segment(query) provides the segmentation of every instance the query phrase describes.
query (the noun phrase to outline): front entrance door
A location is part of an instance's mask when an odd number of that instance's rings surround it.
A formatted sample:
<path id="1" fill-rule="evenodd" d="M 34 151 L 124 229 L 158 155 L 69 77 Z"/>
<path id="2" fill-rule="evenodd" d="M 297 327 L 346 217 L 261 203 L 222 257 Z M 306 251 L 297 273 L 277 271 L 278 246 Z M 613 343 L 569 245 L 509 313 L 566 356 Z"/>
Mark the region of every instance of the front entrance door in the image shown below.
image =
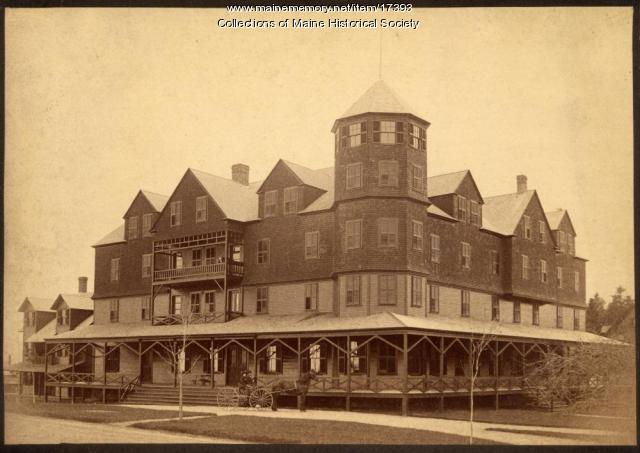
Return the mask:
<path id="1" fill-rule="evenodd" d="M 248 351 L 235 344 L 229 346 L 226 351 L 227 357 L 226 384 L 229 386 L 237 386 L 239 383 L 242 371 L 248 368 Z"/>
<path id="2" fill-rule="evenodd" d="M 141 379 L 141 383 L 145 383 L 147 384 L 152 383 L 153 379 L 153 351 L 149 351 L 142 355 L 141 368 L 140 373 Z"/>

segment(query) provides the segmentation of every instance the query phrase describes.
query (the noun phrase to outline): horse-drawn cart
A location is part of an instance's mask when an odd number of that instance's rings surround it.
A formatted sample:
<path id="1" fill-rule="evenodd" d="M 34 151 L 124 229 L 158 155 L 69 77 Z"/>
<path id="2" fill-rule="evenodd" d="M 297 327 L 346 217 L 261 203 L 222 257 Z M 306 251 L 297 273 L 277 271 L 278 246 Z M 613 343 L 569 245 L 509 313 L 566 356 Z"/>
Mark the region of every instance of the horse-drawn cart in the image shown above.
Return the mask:
<path id="1" fill-rule="evenodd" d="M 217 405 L 221 407 L 235 407 L 270 408 L 273 406 L 276 395 L 286 393 L 295 393 L 298 391 L 294 388 L 271 388 L 253 383 L 248 385 L 244 385 L 239 387 L 222 387 L 218 389 L 217 398 Z"/>

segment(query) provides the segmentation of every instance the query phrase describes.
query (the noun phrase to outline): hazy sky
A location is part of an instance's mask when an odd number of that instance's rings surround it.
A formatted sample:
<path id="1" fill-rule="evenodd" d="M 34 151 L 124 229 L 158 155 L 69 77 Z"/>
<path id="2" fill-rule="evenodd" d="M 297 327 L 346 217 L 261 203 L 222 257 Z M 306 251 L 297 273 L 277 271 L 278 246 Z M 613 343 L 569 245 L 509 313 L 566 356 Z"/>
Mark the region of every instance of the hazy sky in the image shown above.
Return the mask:
<path id="1" fill-rule="evenodd" d="M 231 164 L 241 162 L 251 165 L 251 180 L 263 179 L 280 157 L 314 168 L 333 166 L 332 124 L 377 78 L 382 34 L 382 78 L 432 124 L 428 132 L 428 175 L 470 168 L 484 196 L 515 191 L 515 175 L 523 173 L 539 194 L 545 209 L 568 208 L 577 232 L 577 253 L 587 258 L 587 294 L 612 294 L 619 283 L 633 291 L 632 119 L 631 8 L 627 8 L 423 9 L 394 18 L 421 19 L 418 30 L 313 29 L 235 30 L 216 27 L 220 17 L 260 18 L 246 15 L 229 16 L 224 10 L 152 9 L 68 9 L 8 10 L 6 20 L 5 303 L 5 351 L 16 346 L 17 308 L 26 295 L 54 298 L 58 293 L 77 291 L 77 275 L 88 275 L 93 286 L 93 243 L 117 226 L 139 188 L 170 194 L 188 166 L 229 177 Z M 288 14 L 284 16 L 329 19 L 327 15 Z"/>

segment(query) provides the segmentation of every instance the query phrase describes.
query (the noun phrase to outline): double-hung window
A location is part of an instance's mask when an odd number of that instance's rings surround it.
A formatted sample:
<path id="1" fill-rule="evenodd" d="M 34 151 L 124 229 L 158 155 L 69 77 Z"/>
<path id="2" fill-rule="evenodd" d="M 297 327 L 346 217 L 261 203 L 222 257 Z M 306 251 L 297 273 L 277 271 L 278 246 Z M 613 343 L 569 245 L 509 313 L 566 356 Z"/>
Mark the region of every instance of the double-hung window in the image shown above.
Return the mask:
<path id="1" fill-rule="evenodd" d="M 196 313 L 200 313 L 201 311 L 201 295 L 199 292 L 195 292 L 190 294 L 190 312 L 195 314 Z"/>
<path id="2" fill-rule="evenodd" d="M 398 187 L 398 162 L 394 160 L 382 160 L 378 162 L 378 178 L 379 186 L 386 187 Z"/>
<path id="3" fill-rule="evenodd" d="M 361 279 L 359 275 L 346 275 L 346 306 L 356 306 L 361 304 L 360 292 L 361 288 Z"/>
<path id="4" fill-rule="evenodd" d="M 192 259 L 191 262 L 191 266 L 196 267 L 197 267 L 202 265 L 202 250 L 200 249 L 193 249 L 191 252 Z"/>
<path id="5" fill-rule="evenodd" d="M 397 301 L 397 293 L 396 289 L 397 281 L 396 275 L 390 274 L 392 275 L 378 275 L 379 297 L 379 305 L 396 305 Z"/>
<path id="6" fill-rule="evenodd" d="M 398 218 L 379 218 L 378 221 L 378 247 L 397 247 L 398 243 Z"/>
<path id="7" fill-rule="evenodd" d="M 277 190 L 273 190 L 265 192 L 264 197 L 264 217 L 270 217 L 276 215 L 277 205 L 277 194 L 278 194 Z"/>
<path id="8" fill-rule="evenodd" d="M 346 221 L 345 226 L 345 247 L 347 250 L 361 248 L 361 243 L 362 221 L 360 218 L 355 220 L 350 220 Z"/>
<path id="9" fill-rule="evenodd" d="M 151 268 L 152 254 L 143 254 L 142 257 L 142 278 L 147 278 L 151 276 Z"/>
<path id="10" fill-rule="evenodd" d="M 172 227 L 181 225 L 182 215 L 182 201 L 174 201 L 170 203 L 170 226 Z"/>
<path id="11" fill-rule="evenodd" d="M 499 321 L 500 317 L 500 305 L 498 296 L 494 295 L 492 295 L 491 302 L 491 307 L 492 311 L 491 312 L 492 320 L 495 321 Z"/>
<path id="12" fill-rule="evenodd" d="M 563 328 L 563 307 L 557 304 L 556 309 L 556 327 L 559 328 Z"/>
<path id="13" fill-rule="evenodd" d="M 439 235 L 431 234 L 430 237 L 431 260 L 431 262 L 435 263 L 439 263 L 440 261 L 440 237 Z"/>
<path id="14" fill-rule="evenodd" d="M 109 312 L 109 318 L 110 322 L 118 322 L 119 318 L 119 300 L 117 299 L 112 299 L 111 301 L 110 299 Z"/>
<path id="15" fill-rule="evenodd" d="M 429 285 L 429 313 L 439 313 L 439 286 Z"/>
<path id="16" fill-rule="evenodd" d="M 418 221 L 412 221 L 412 246 L 413 250 L 419 250 L 419 251 L 423 250 L 423 223 Z"/>
<path id="17" fill-rule="evenodd" d="M 311 259 L 319 257 L 319 234 L 318 230 L 313 232 L 305 232 L 305 259 Z"/>
<path id="18" fill-rule="evenodd" d="M 412 123 L 408 123 L 409 135 L 409 144 L 414 148 L 419 150 L 426 151 L 426 129 L 422 127 L 416 125 Z"/>
<path id="19" fill-rule="evenodd" d="M 153 214 L 147 213 L 149 214 L 143 214 L 142 219 L 142 234 L 144 237 L 151 236 L 151 231 L 152 224 Z"/>
<path id="20" fill-rule="evenodd" d="M 298 201 L 300 190 L 300 188 L 296 186 L 292 187 L 288 187 L 284 189 L 284 215 L 294 214 L 298 212 Z"/>
<path id="21" fill-rule="evenodd" d="M 481 206 L 478 202 L 471 200 L 470 201 L 470 223 L 473 225 L 480 227 L 481 225 Z"/>
<path id="22" fill-rule="evenodd" d="M 257 291 L 256 312 L 259 313 L 268 313 L 268 287 L 257 287 Z"/>
<path id="23" fill-rule="evenodd" d="M 346 167 L 346 188 L 347 190 L 351 189 L 362 188 L 362 163 L 358 162 L 356 163 L 348 164 Z"/>
<path id="24" fill-rule="evenodd" d="M 526 215 L 523 215 L 523 219 L 524 237 L 526 239 L 531 240 L 532 236 L 531 225 L 531 220 L 530 216 Z"/>
<path id="25" fill-rule="evenodd" d="M 557 274 L 558 288 L 563 288 L 563 268 L 561 267 L 557 267 Z"/>
<path id="26" fill-rule="evenodd" d="M 311 283 L 309 284 L 305 284 L 305 310 L 313 311 L 318 309 L 318 301 L 319 283 Z"/>
<path id="27" fill-rule="evenodd" d="M 574 271 L 574 288 L 575 292 L 579 292 L 580 290 L 580 275 L 579 271 Z"/>
<path id="28" fill-rule="evenodd" d="M 144 320 L 149 320 L 150 318 L 150 296 L 143 296 L 141 299 L 141 319 Z"/>
<path id="29" fill-rule="evenodd" d="M 532 306 L 532 325 L 539 325 L 539 305 L 534 303 Z"/>
<path id="30" fill-rule="evenodd" d="M 519 301 L 514 301 L 513 304 L 513 322 L 516 323 L 520 323 L 521 321 L 521 305 Z"/>
<path id="31" fill-rule="evenodd" d="M 373 126 L 373 143 L 390 144 L 399 144 L 404 142 L 403 132 L 404 128 L 402 122 L 388 121 L 374 121 Z"/>
<path id="32" fill-rule="evenodd" d="M 367 131 L 367 122 L 359 122 L 357 123 L 353 123 L 347 126 L 341 127 L 341 136 L 340 140 L 341 144 L 341 148 L 355 147 L 367 143 L 367 136 L 366 138 Z"/>
<path id="33" fill-rule="evenodd" d="M 462 245 L 462 267 L 468 270 L 471 266 L 471 245 L 468 243 L 462 242 L 461 247 Z"/>
<path id="34" fill-rule="evenodd" d="M 546 241 L 546 226 L 544 221 L 539 221 L 539 240 L 541 243 L 545 243 Z"/>
<path id="35" fill-rule="evenodd" d="M 529 279 L 529 257 L 526 255 L 522 255 L 522 279 L 525 280 Z"/>
<path id="36" fill-rule="evenodd" d="M 540 260 L 540 274 L 541 282 L 546 283 L 547 283 L 548 279 L 547 268 L 547 262 L 544 260 Z"/>
<path id="37" fill-rule="evenodd" d="M 464 317 L 469 317 L 470 315 L 470 292 L 466 290 L 461 290 L 461 316 Z"/>
<path id="38" fill-rule="evenodd" d="M 422 307 L 422 296 L 423 292 L 422 289 L 423 285 L 423 281 L 422 277 L 416 276 L 411 276 L 411 307 Z"/>
<path id="39" fill-rule="evenodd" d="M 206 222 L 207 218 L 207 196 L 200 196 L 196 198 L 196 223 Z"/>
<path id="40" fill-rule="evenodd" d="M 214 313 L 215 311 L 215 291 L 206 291 L 204 294 L 205 309 L 207 313 Z"/>
<path id="41" fill-rule="evenodd" d="M 411 165 L 412 171 L 411 187 L 415 192 L 422 193 L 424 192 L 424 171 L 423 167 L 415 165 Z"/>
<path id="42" fill-rule="evenodd" d="M 137 216 L 133 216 L 128 218 L 128 239 L 136 239 L 138 236 L 138 218 Z"/>
<path id="43" fill-rule="evenodd" d="M 270 239 L 262 239 L 257 241 L 257 264 L 268 264 L 270 260 Z"/>
<path id="44" fill-rule="evenodd" d="M 119 280 L 119 267 L 120 259 L 118 258 L 113 258 L 115 259 L 111 259 L 110 266 L 110 281 L 114 282 Z"/>

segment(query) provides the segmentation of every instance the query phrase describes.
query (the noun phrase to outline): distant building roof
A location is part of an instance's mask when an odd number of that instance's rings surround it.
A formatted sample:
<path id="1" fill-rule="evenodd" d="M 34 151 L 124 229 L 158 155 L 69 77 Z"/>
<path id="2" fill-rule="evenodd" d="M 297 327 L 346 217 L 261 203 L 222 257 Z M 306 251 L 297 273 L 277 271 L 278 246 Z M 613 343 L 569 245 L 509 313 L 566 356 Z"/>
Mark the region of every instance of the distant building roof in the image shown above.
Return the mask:
<path id="1" fill-rule="evenodd" d="M 126 242 L 125 239 L 125 228 L 124 224 L 122 224 L 116 228 L 101 239 L 92 246 L 96 247 L 118 243 Z"/>
<path id="2" fill-rule="evenodd" d="M 528 190 L 521 193 L 514 193 L 485 198 L 485 202 L 482 212 L 482 228 L 505 235 L 513 235 L 519 221 L 535 193 L 535 190 Z"/>
<path id="3" fill-rule="evenodd" d="M 428 197 L 435 197 L 455 193 L 469 170 L 463 170 L 461 171 L 433 176 L 427 178 L 427 187 Z"/>
<path id="4" fill-rule="evenodd" d="M 141 190 L 142 193 L 147 199 L 157 212 L 161 212 L 166 204 L 169 198 L 168 196 L 160 194 L 145 190 Z"/>
<path id="5" fill-rule="evenodd" d="M 34 297 L 27 296 L 19 307 L 18 312 L 26 312 L 29 306 L 35 311 L 43 311 L 48 312 L 52 311 L 50 307 L 53 299 Z"/>
<path id="6" fill-rule="evenodd" d="M 359 98 L 356 101 L 348 110 L 343 113 L 340 118 L 344 118 L 365 113 L 407 113 L 416 114 L 414 109 L 412 108 L 403 100 L 382 80 L 378 80 Z"/>
<path id="7" fill-rule="evenodd" d="M 65 302 L 70 309 L 94 310 L 94 306 L 92 297 L 92 293 L 76 293 L 74 294 L 60 294 L 56 299 L 51 307 L 52 310 L 57 310 L 58 305 L 62 302 Z"/>

